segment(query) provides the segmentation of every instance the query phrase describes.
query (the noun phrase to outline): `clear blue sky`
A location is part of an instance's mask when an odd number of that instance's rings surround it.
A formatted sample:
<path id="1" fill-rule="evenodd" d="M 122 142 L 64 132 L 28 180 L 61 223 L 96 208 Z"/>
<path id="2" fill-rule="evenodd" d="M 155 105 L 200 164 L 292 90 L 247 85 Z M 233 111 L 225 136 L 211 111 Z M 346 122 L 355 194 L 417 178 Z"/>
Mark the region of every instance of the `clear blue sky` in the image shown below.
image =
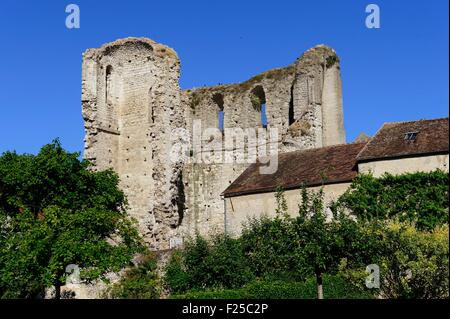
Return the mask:
<path id="1" fill-rule="evenodd" d="M 207 1 L 104 1 L 94 0 L 46 1 L 2 0 L 0 4 L 0 152 L 11 150 L 33 153 L 56 137 L 60 138 L 64 147 L 72 151 L 82 151 L 84 134 L 80 103 L 81 87 L 81 57 L 84 50 L 120 38 L 131 36 L 144 36 L 173 47 L 179 54 L 182 65 L 181 88 L 242 81 L 265 70 L 290 64 L 308 48 L 323 43 L 335 48 L 341 59 L 344 101 L 344 116 L 348 142 L 352 140 L 362 131 L 372 135 L 386 121 L 397 121 L 448 116 L 448 59 L 448 0 L 407 1 L 355 0 L 304 1 L 300 0 L 245 1 L 241 0 Z M 65 6 L 70 3 L 78 4 L 81 10 L 81 29 L 70 30 L 65 27 Z M 365 25 L 365 6 L 370 3 L 378 4 L 381 10 L 381 29 L 367 29 Z"/>

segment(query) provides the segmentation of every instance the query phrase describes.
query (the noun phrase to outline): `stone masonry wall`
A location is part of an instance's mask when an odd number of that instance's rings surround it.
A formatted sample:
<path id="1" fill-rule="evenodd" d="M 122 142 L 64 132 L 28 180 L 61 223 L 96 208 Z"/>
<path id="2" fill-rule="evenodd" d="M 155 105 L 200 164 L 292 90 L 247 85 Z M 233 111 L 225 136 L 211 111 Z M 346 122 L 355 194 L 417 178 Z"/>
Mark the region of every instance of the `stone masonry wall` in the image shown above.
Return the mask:
<path id="1" fill-rule="evenodd" d="M 210 149 L 223 158 L 225 150 L 248 154 L 248 147 L 228 146 L 220 142 L 229 137 L 228 128 L 241 128 L 260 136 L 272 129 L 278 129 L 277 139 L 267 143 L 269 148 L 276 147 L 281 152 L 345 143 L 339 61 L 335 52 L 328 47 L 321 45 L 307 51 L 294 63 L 284 68 L 273 69 L 253 77 L 244 83 L 206 87 L 183 91 L 179 87 L 180 61 L 172 49 L 144 38 L 127 38 L 107 44 L 98 49 L 89 49 L 83 55 L 82 107 L 86 133 L 84 157 L 94 162 L 95 169 L 113 168 L 120 176 L 121 186 L 128 198 L 130 215 L 138 220 L 140 231 L 152 249 L 167 249 L 179 244 L 187 237 L 199 232 L 204 235 L 225 231 L 224 214 L 224 202 L 220 194 L 249 166 L 248 162 L 237 161 L 230 163 L 207 161 L 203 156 L 210 154 Z M 175 142 L 173 137 L 175 129 L 184 129 L 190 135 L 188 160 L 175 160 L 170 156 Z M 261 116 L 263 105 L 266 111 L 267 127 L 263 127 Z M 224 114 L 223 132 L 219 131 L 219 112 Z M 243 139 L 247 144 L 264 143 L 254 140 L 249 135 Z M 257 157 L 264 156 L 264 152 L 258 150 Z M 216 133 L 204 130 L 215 127 Z M 194 129 L 200 123 L 201 128 Z"/>
<path id="2" fill-rule="evenodd" d="M 175 52 L 171 49 L 146 39 L 124 39 L 106 45 L 98 49 L 91 49 L 85 52 L 83 62 L 83 78 L 82 105 L 86 131 L 85 152 L 84 156 L 93 162 L 97 169 L 112 168 L 119 174 L 121 186 L 128 198 L 130 215 L 138 220 L 141 233 L 149 244 L 155 248 L 163 246 L 179 223 L 177 200 L 178 194 L 176 184 L 181 172 L 181 165 L 167 161 L 170 145 L 166 142 L 170 140 L 171 129 L 185 126 L 183 113 L 180 107 L 179 70 L 179 61 Z"/>

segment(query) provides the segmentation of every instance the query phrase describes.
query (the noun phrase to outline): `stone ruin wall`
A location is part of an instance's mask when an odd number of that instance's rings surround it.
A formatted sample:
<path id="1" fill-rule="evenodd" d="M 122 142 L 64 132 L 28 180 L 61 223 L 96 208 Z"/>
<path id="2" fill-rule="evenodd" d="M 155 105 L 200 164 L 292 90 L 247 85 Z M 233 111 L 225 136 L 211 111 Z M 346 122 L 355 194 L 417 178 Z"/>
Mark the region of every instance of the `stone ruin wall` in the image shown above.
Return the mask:
<path id="1" fill-rule="evenodd" d="M 94 163 L 96 169 L 113 168 L 120 177 L 120 186 L 128 197 L 130 215 L 138 220 L 140 231 L 152 249 L 167 249 L 179 244 L 185 237 L 193 235 L 197 231 L 204 235 L 225 231 L 224 203 L 220 195 L 249 165 L 245 163 L 234 163 L 174 162 L 169 159 L 173 140 L 172 129 L 183 128 L 192 134 L 194 121 L 201 120 L 202 128 L 219 127 L 219 112 L 224 111 L 224 128 L 261 128 L 260 108 L 255 107 L 255 96 L 266 106 L 267 128 L 278 128 L 278 138 L 276 144 L 281 152 L 345 143 L 339 59 L 333 50 L 323 45 L 308 50 L 294 63 L 284 68 L 274 69 L 258 75 L 242 83 L 199 88 L 183 91 L 179 87 L 180 62 L 177 55 L 172 49 L 144 38 L 128 38 L 107 44 L 98 49 L 89 49 L 83 55 L 82 106 L 86 132 L 84 157 Z M 210 136 L 202 135 L 200 143 L 204 146 L 212 140 Z M 223 152 L 223 148 L 217 147 L 216 152 Z"/>

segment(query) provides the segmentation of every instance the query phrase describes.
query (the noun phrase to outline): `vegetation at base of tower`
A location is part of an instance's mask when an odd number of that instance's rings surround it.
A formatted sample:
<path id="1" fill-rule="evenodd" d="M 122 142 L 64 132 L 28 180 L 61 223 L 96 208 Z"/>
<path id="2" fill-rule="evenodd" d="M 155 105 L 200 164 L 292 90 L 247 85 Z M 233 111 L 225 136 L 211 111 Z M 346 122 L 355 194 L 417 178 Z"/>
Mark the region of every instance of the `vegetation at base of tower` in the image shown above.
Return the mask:
<path id="1" fill-rule="evenodd" d="M 184 250 L 174 254 L 168 264 L 165 270 L 165 280 L 172 292 L 183 292 L 192 289 L 201 289 L 209 287 L 238 288 L 255 278 L 242 249 L 242 244 L 240 240 L 231 238 L 225 235 L 217 235 L 210 242 L 199 236 L 186 244 Z"/>
<path id="2" fill-rule="evenodd" d="M 157 258 L 151 253 L 144 257 L 144 260 L 135 266 L 127 269 L 119 281 L 113 284 L 104 292 L 103 297 L 110 299 L 158 299 L 161 293 L 160 289 L 161 285 L 157 273 Z"/>
<path id="3" fill-rule="evenodd" d="M 339 199 L 336 204 L 341 209 L 346 209 L 360 219 L 368 220 L 379 219 L 397 219 L 401 221 L 408 221 L 415 222 L 417 227 L 422 230 L 433 230 L 437 225 L 448 224 L 449 218 L 449 174 L 438 170 L 429 173 L 423 172 L 411 173 L 399 175 L 384 174 L 381 178 L 376 178 L 369 174 L 361 174 L 356 177 L 349 188 Z"/>
<path id="4" fill-rule="evenodd" d="M 324 275 L 337 275 L 340 262 L 344 257 L 352 267 L 362 267 L 373 262 L 377 247 L 376 242 L 366 239 L 366 234 L 357 222 L 343 214 L 336 214 L 335 218 L 328 221 L 324 213 L 323 192 L 309 194 L 304 188 L 301 196 L 306 201 L 299 206 L 299 216 L 294 218 L 288 216 L 284 196 L 281 190 L 277 191 L 278 214 L 273 220 L 267 217 L 249 220 L 240 237 L 235 239 L 222 235 L 208 241 L 197 235 L 188 245 L 170 261 L 166 271 L 165 281 L 173 293 L 180 294 L 201 289 L 239 289 L 256 280 L 270 286 L 274 282 L 284 281 L 288 284 L 303 283 L 313 278 L 317 285 L 316 289 L 318 297 L 329 296 L 326 291 L 322 293 L 322 283 Z M 344 288 L 353 291 L 359 291 L 365 296 L 374 294 L 351 284 Z"/>
<path id="5" fill-rule="evenodd" d="M 449 298 L 449 263 L 448 221 L 441 222 L 432 229 L 423 229 L 415 221 L 397 219 L 397 214 L 393 214 L 393 218 L 352 218 L 343 210 L 343 206 L 333 205 L 333 218 L 324 214 L 323 192 L 301 191 L 298 215 L 291 218 L 283 209 L 283 191 L 279 188 L 276 198 L 280 212 L 273 218 L 265 217 L 249 219 L 240 237 L 232 238 L 222 235 L 209 241 L 197 235 L 185 248 L 175 253 L 166 268 L 164 281 L 173 298 L 227 298 L 231 299 L 248 298 L 315 298 L 323 290 L 323 298 Z M 380 288 L 366 288 L 366 265 L 375 264 L 380 267 Z M 445 205 L 440 196 L 432 197 L 428 192 L 429 207 Z M 231 257 L 228 247 L 233 246 Z"/>
<path id="6" fill-rule="evenodd" d="M 42 296 L 46 288 L 55 286 L 57 298 L 67 277 L 66 266 L 74 264 L 81 268 L 81 277 L 88 282 L 104 278 L 108 272 L 124 272 L 120 280 L 110 286 L 104 294 L 104 298 L 159 298 L 162 292 L 169 291 L 171 298 L 316 298 L 449 298 L 449 283 L 448 174 L 440 172 L 406 174 L 397 176 L 388 175 L 378 178 L 368 175 L 361 175 L 356 178 L 347 192 L 331 205 L 333 217 L 327 215 L 322 191 L 312 193 L 303 188 L 299 195 L 298 215 L 290 217 L 283 189 L 278 188 L 275 197 L 277 205 L 274 219 L 267 217 L 249 219 L 239 237 L 235 238 L 221 234 L 207 240 L 198 235 L 186 243 L 184 248 L 173 253 L 165 268 L 163 278 L 159 277 L 156 256 L 149 254 L 135 267 L 131 261 L 136 252 L 146 253 L 133 221 L 126 216 L 126 196 L 118 189 L 118 177 L 113 171 L 93 172 L 88 161 L 78 160 L 79 154 L 64 151 L 59 142 L 55 141 L 43 147 L 38 155 L 19 155 L 13 152 L 7 152 L 0 156 L 0 298 L 28 298 Z M 370 264 L 380 265 L 380 287 L 373 289 L 366 288 L 366 267 Z"/>
<path id="7" fill-rule="evenodd" d="M 69 264 L 77 265 L 81 270 L 81 278 L 90 281 L 99 278 L 111 271 L 118 271 L 129 264 L 134 253 L 144 249 L 133 221 L 126 216 L 126 197 L 118 187 L 118 176 L 111 170 L 96 172 L 90 170 L 90 162 L 78 159 L 80 154 L 65 152 L 59 141 L 55 141 L 43 147 L 37 155 L 19 155 L 14 152 L 7 152 L 0 156 L 0 298 L 30 298 L 43 295 L 46 288 L 54 286 L 56 291 L 55 297 L 60 298 L 60 289 L 69 274 L 64 271 Z"/>
<path id="8" fill-rule="evenodd" d="M 294 281 L 276 280 L 272 281 L 264 280 L 257 280 L 247 283 L 243 287 L 234 289 L 217 289 L 195 290 L 188 291 L 183 294 L 174 294 L 169 298 L 176 299 L 314 299 L 317 295 L 315 278 L 311 277 L 304 281 Z M 356 286 L 349 284 L 346 278 L 340 275 L 324 275 L 324 291 L 326 291 L 325 299 L 371 299 L 374 297 L 372 292 L 368 289 L 364 290 Z"/>

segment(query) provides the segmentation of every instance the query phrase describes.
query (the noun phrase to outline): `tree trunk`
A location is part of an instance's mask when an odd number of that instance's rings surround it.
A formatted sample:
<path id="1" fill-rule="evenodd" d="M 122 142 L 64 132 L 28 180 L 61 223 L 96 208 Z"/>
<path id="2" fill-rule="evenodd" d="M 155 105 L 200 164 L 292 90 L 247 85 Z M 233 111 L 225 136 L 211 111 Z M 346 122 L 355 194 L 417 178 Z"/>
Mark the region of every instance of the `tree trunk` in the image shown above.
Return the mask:
<path id="1" fill-rule="evenodd" d="M 322 275 L 321 273 L 317 273 L 316 275 L 317 291 L 317 298 L 319 299 L 323 299 L 323 288 Z"/>
<path id="2" fill-rule="evenodd" d="M 56 283 L 55 286 L 55 299 L 61 299 L 61 285 L 60 283 Z"/>

